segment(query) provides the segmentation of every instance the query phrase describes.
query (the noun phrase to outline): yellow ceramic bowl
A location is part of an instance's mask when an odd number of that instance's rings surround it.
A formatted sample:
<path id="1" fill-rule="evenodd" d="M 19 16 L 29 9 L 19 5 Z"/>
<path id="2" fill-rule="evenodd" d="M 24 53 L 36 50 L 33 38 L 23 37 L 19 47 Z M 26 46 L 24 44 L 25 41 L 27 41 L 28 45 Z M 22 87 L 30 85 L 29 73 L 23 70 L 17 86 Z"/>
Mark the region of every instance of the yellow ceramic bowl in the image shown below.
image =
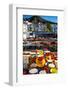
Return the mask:
<path id="1" fill-rule="evenodd" d="M 51 68 L 50 71 L 52 73 L 57 73 L 57 69 L 55 68 Z"/>
<path id="2" fill-rule="evenodd" d="M 46 62 L 44 58 L 41 60 L 38 59 L 41 57 L 37 57 L 36 59 L 36 63 L 38 67 L 44 67 L 44 66 Z"/>

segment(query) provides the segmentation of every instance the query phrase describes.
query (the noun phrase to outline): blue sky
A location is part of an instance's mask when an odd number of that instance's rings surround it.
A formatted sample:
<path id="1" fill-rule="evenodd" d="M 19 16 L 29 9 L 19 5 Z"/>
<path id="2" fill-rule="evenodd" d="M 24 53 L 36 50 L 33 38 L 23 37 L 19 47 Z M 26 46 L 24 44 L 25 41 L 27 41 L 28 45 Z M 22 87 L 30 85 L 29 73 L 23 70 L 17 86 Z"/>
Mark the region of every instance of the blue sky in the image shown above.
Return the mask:
<path id="1" fill-rule="evenodd" d="M 41 16 L 42 18 L 52 22 L 57 22 L 57 18 L 59 17 L 56 16 Z M 23 18 L 29 18 L 33 15 L 23 15 Z"/>

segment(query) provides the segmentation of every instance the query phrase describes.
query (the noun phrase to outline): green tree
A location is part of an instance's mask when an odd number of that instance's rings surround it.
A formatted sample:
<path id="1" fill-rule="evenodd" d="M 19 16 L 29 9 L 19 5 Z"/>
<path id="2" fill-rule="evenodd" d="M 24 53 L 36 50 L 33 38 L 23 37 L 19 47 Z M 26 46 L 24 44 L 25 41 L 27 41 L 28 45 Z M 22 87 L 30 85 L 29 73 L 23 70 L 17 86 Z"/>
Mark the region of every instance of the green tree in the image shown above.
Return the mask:
<path id="1" fill-rule="evenodd" d="M 52 28 L 50 23 L 47 23 L 47 27 L 50 33 L 51 31 L 52 33 Z"/>

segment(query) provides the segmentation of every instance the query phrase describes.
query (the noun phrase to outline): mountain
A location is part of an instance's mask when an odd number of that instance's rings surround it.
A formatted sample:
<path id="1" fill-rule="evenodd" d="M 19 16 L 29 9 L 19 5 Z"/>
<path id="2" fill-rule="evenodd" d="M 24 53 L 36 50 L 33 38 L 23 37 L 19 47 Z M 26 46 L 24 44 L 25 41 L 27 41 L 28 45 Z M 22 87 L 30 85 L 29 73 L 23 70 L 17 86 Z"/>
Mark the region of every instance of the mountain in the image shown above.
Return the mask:
<path id="1" fill-rule="evenodd" d="M 39 23 L 37 22 L 48 23 L 53 24 L 57 24 L 57 23 L 49 21 L 44 19 L 40 16 L 32 16 L 32 17 L 24 19 L 25 20 L 30 21 L 28 22 L 32 22 Z"/>

